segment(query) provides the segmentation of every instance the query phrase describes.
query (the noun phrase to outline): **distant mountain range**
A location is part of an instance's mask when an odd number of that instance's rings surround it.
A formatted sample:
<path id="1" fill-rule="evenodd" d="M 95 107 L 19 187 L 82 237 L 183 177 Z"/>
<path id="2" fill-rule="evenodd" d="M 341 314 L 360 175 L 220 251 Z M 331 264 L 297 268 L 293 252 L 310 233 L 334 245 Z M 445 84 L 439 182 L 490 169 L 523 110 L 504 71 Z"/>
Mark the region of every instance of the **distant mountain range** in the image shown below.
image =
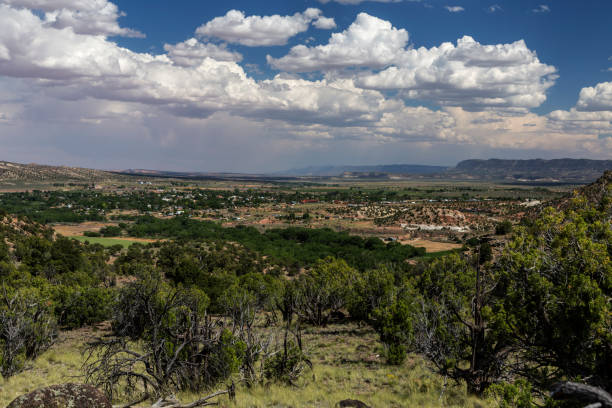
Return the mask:
<path id="1" fill-rule="evenodd" d="M 453 167 L 401 164 L 369 166 L 314 166 L 270 174 L 256 174 L 209 172 L 174 172 L 154 170 L 134 169 L 110 172 L 83 168 L 32 164 L 22 164 L 0 161 L 0 181 L 85 181 L 92 182 L 128 176 L 142 177 L 190 179 L 274 180 L 315 179 L 335 178 L 352 179 L 388 179 L 455 180 L 494 181 L 512 183 L 567 183 L 586 184 L 594 181 L 607 170 L 612 170 L 612 160 L 564 159 L 544 160 L 540 159 L 530 160 L 512 160 L 491 159 L 487 160 L 465 160 Z"/>
<path id="2" fill-rule="evenodd" d="M 306 176 L 329 177 L 362 173 L 371 174 L 399 174 L 403 175 L 414 174 L 431 174 L 443 172 L 449 167 L 441 166 L 415 165 L 405 164 L 392 164 L 388 165 L 338 166 L 311 166 L 303 168 L 293 169 L 287 171 L 276 173 L 280 175 L 293 176 Z"/>
<path id="3" fill-rule="evenodd" d="M 125 175 L 134 176 L 149 177 L 172 178 L 195 179 L 227 178 L 259 178 L 265 176 L 258 174 L 235 173 L 223 172 L 182 172 L 144 169 L 129 169 L 125 170 L 112 171 L 115 173 Z"/>
<path id="4" fill-rule="evenodd" d="M 417 165 L 405 165 L 401 164 L 393 165 L 367 166 L 314 166 L 298 169 L 289 170 L 278 174 L 290 176 L 309 177 L 378 178 L 393 178 L 399 176 L 410 178 L 431 179 L 484 180 L 529 183 L 539 182 L 544 183 L 587 183 L 596 180 L 604 171 L 612 169 L 612 160 L 564 159 L 545 160 L 541 159 L 525 160 L 512 160 L 490 159 L 488 160 L 465 160 L 453 167 Z"/>
<path id="5" fill-rule="evenodd" d="M 468 160 L 460 162 L 455 168 L 448 169 L 444 174 L 445 177 L 523 182 L 550 182 L 583 183 L 592 182 L 602 175 L 606 170 L 612 170 L 612 160 L 564 159 L 545 160 L 541 159 L 525 160 L 512 160 L 491 159 L 487 160 Z"/>

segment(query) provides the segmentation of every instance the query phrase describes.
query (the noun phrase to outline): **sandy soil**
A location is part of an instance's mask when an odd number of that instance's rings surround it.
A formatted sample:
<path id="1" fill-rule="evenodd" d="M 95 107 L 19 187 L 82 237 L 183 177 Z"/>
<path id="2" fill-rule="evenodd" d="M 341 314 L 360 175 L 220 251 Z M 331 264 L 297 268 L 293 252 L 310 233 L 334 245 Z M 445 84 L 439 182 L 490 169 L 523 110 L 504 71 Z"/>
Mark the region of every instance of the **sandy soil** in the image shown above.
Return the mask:
<path id="1" fill-rule="evenodd" d="M 408 244 L 415 247 L 425 247 L 427 252 L 435 252 L 451 250 L 463 247 L 461 244 L 451 243 L 438 242 L 420 239 L 412 239 L 410 240 L 400 240 L 400 243 L 404 244 Z"/>
<path id="2" fill-rule="evenodd" d="M 115 223 L 87 222 L 79 224 L 66 224 L 52 225 L 56 233 L 67 237 L 82 236 L 85 231 L 99 231 L 103 227 L 111 225 L 118 225 Z M 151 243 L 161 241 L 165 240 L 129 237 L 112 237 L 113 239 L 144 243 Z"/>
<path id="3" fill-rule="evenodd" d="M 99 231 L 103 227 L 111 225 L 117 225 L 114 223 L 88 222 L 78 224 L 64 224 L 52 225 L 57 234 L 60 234 L 66 236 L 81 236 L 86 231 Z"/>

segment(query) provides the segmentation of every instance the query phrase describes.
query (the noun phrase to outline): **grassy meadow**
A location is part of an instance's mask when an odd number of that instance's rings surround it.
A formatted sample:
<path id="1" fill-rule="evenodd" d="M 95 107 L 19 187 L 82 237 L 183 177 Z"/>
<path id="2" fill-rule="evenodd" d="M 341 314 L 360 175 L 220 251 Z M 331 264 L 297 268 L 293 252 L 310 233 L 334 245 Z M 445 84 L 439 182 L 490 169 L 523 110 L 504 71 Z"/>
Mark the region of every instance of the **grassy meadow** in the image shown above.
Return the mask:
<path id="1" fill-rule="evenodd" d="M 343 399 L 358 399 L 373 407 L 434 407 L 483 408 L 496 406 L 494 401 L 483 400 L 467 395 L 465 386 L 448 382 L 428 369 L 425 362 L 420 357 L 410 356 L 402 366 L 387 366 L 380 355 L 381 349 L 375 333 L 370 328 L 344 324 L 340 325 L 330 325 L 324 328 L 309 328 L 304 331 L 304 344 L 314 365 L 313 371 L 304 373 L 304 383 L 295 388 L 282 384 L 261 385 L 248 388 L 239 384 L 235 401 L 231 402 L 224 396 L 219 400 L 220 406 L 229 408 L 266 407 L 333 407 Z M 88 328 L 61 333 L 61 337 L 55 345 L 31 364 L 29 369 L 7 380 L 0 380 L 0 406 L 5 406 L 18 396 L 44 386 L 69 382 L 82 382 L 81 366 L 84 358 L 81 353 L 86 342 L 103 332 Z M 197 399 L 198 395 L 178 394 L 179 399 L 184 403 Z M 114 401 L 114 403 L 124 403 L 129 401 Z"/>
<path id="2" fill-rule="evenodd" d="M 77 240 L 81 242 L 88 242 L 91 244 L 101 244 L 102 246 L 109 247 L 116 245 L 120 245 L 126 248 L 135 243 L 139 242 L 141 241 L 129 240 L 131 239 L 115 238 L 94 237 L 78 236 L 72 236 L 69 238 Z"/>

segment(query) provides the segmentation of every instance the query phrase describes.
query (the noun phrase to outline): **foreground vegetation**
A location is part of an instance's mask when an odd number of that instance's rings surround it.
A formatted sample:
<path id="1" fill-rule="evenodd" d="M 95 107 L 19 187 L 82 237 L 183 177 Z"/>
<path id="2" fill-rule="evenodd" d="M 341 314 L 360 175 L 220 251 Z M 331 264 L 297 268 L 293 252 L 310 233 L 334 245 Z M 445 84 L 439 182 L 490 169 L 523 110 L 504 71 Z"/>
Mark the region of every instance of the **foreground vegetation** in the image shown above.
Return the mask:
<path id="1" fill-rule="evenodd" d="M 434 374 L 425 362 L 417 356 L 411 356 L 402 366 L 388 366 L 380 356 L 381 350 L 375 331 L 353 324 L 334 324 L 324 328 L 314 328 L 304 331 L 304 340 L 314 367 L 313 372 L 307 374 L 308 380 L 298 387 L 288 387 L 284 384 L 258 385 L 251 387 L 239 385 L 235 402 L 230 402 L 227 398 L 221 399 L 223 407 L 263 407 L 267 406 L 284 407 L 332 407 L 339 401 L 349 398 L 359 399 L 375 407 L 405 407 L 409 406 L 436 407 L 443 405 L 447 407 L 492 407 L 496 405 L 494 399 L 484 399 L 471 396 L 467 393 L 465 386 L 445 383 L 444 378 Z M 27 371 L 5 380 L 0 380 L 0 406 L 5 406 L 16 397 L 41 387 L 71 381 L 78 381 L 82 373 L 84 344 L 105 332 L 88 329 L 80 329 L 63 333 L 58 341 L 52 348 L 37 359 Z M 200 395 L 187 392 L 177 395 L 183 401 L 194 401 Z"/>
<path id="2" fill-rule="evenodd" d="M 226 406 L 331 406 L 343 398 L 359 398 L 374 406 L 484 406 L 495 403 L 506 407 L 563 406 L 549 398 L 549 391 L 558 381 L 575 381 L 612 391 L 612 204 L 610 186 L 611 172 L 595 185 L 556 208 L 541 208 L 519 224 L 499 223 L 495 232 L 508 238 L 495 244 L 491 235 L 468 239 L 463 251 L 426 257 L 423 249 L 324 229 L 292 228 L 261 231 L 248 227 L 223 228 L 215 223 L 183 217 L 161 219 L 148 216 L 101 230 L 102 240 L 116 235 L 165 239 L 148 244 L 112 245 L 110 241 L 85 243 L 59 236 L 48 227 L 6 213 L 0 214 L 0 371 L 3 389 L 23 389 L 31 371 L 41 373 L 38 382 L 61 381 L 75 375 L 97 386 L 117 402 L 156 400 L 176 393 L 187 401 L 218 388 L 238 389 L 236 402 L 221 398 Z M 95 334 L 82 328 L 102 324 L 105 329 Z"/>

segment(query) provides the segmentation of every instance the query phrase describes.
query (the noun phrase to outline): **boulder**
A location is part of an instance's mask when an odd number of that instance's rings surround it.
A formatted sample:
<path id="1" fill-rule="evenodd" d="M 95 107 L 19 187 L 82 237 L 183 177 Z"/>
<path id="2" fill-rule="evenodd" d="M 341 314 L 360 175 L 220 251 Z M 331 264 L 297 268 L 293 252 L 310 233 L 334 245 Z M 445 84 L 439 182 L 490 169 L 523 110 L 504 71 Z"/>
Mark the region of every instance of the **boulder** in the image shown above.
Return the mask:
<path id="1" fill-rule="evenodd" d="M 94 387 L 90 385 L 78 384 L 61 384 L 39 389 L 25 395 L 20 396 L 10 403 L 6 408 L 112 408 L 111 403 L 104 394 Z"/>
<path id="2" fill-rule="evenodd" d="M 370 407 L 361 401 L 357 400 L 350 399 L 346 399 L 339 402 L 338 405 L 340 408 L 370 408 Z"/>

